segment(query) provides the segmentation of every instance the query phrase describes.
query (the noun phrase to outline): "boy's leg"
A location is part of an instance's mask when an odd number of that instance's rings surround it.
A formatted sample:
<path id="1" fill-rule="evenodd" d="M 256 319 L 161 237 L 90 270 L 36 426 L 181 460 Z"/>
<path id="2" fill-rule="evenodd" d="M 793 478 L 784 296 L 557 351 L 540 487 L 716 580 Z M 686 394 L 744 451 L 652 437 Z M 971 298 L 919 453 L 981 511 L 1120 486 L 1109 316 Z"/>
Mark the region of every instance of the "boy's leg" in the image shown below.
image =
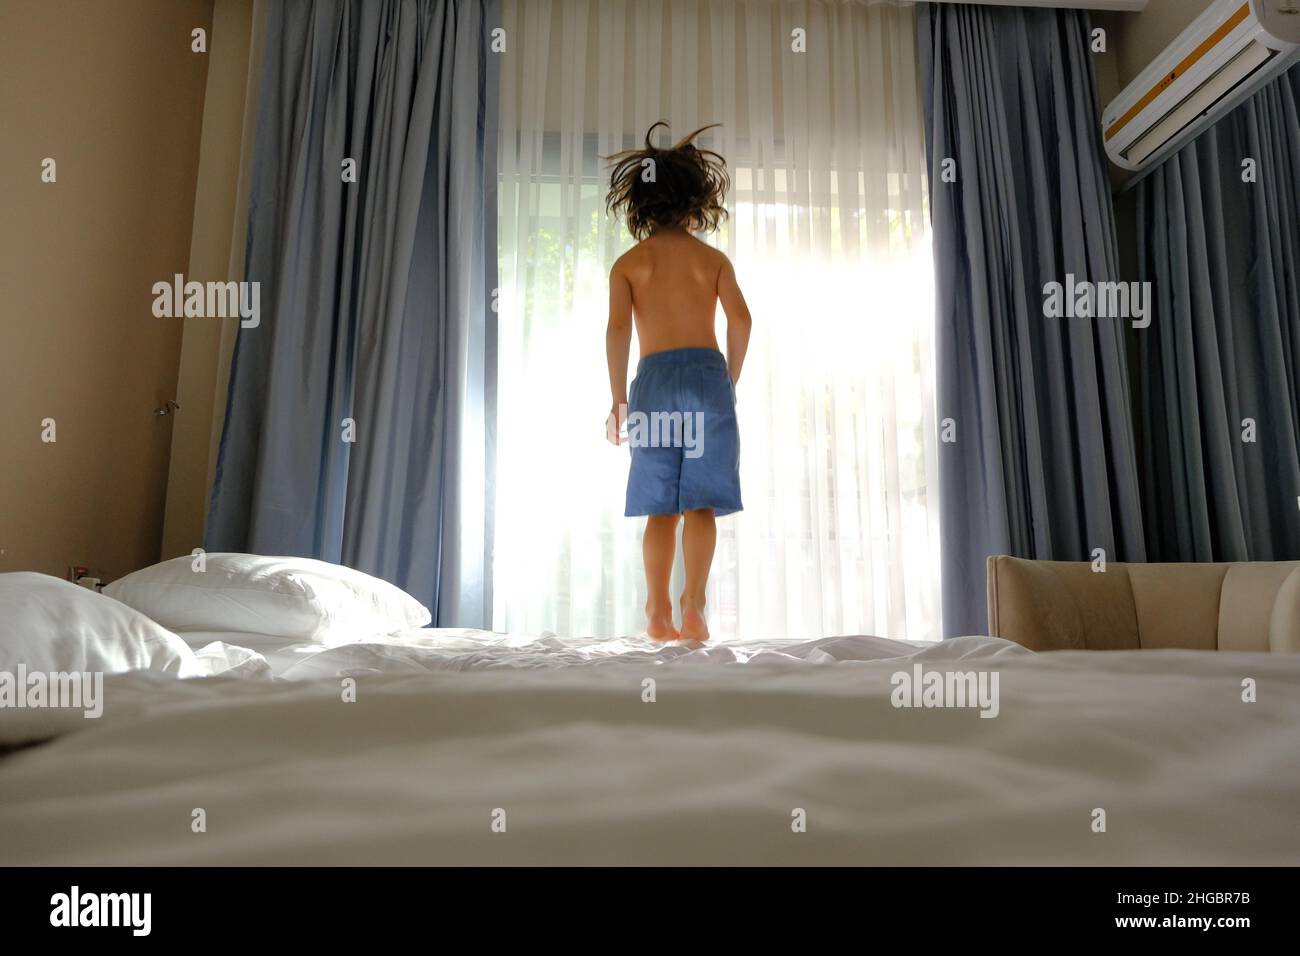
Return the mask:
<path id="1" fill-rule="evenodd" d="M 716 527 L 713 509 L 700 509 L 686 512 L 683 536 L 683 547 L 686 578 L 685 589 L 681 597 L 682 617 L 681 639 L 704 641 L 708 639 L 709 634 L 704 615 L 705 591 L 716 544 Z"/>
<path id="2" fill-rule="evenodd" d="M 677 640 L 678 636 L 673 621 L 669 584 L 676 552 L 676 531 L 679 514 L 653 515 L 648 517 L 643 538 L 643 556 L 646 576 L 648 599 L 646 610 L 648 636 L 658 640 Z"/>

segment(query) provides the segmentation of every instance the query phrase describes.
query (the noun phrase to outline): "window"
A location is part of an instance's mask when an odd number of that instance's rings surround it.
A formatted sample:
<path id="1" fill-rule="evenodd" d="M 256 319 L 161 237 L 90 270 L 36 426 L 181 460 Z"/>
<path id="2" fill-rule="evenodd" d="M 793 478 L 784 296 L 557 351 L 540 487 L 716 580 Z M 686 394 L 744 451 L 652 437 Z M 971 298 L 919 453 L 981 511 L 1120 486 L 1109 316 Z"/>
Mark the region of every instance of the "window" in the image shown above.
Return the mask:
<path id="1" fill-rule="evenodd" d="M 653 121 L 666 117 L 678 136 L 713 121 L 725 124 L 700 140 L 727 157 L 733 178 L 729 223 L 711 239 L 733 260 L 756 323 L 739 391 L 745 512 L 722 520 L 709 594 L 710 627 L 716 636 L 808 638 L 844 633 L 871 633 L 916 639 L 938 638 L 937 480 L 933 402 L 933 284 L 911 9 L 814 2 L 808 40 L 830 45 L 816 56 L 784 52 L 799 6 L 697 3 L 595 5 L 562 2 L 505 5 L 513 52 L 502 61 L 498 446 L 494 627 L 504 630 L 616 637 L 642 630 L 641 520 L 622 517 L 628 453 L 603 441 L 603 422 L 609 403 L 604 351 L 608 268 L 632 241 L 604 212 L 605 156 L 640 141 Z"/>

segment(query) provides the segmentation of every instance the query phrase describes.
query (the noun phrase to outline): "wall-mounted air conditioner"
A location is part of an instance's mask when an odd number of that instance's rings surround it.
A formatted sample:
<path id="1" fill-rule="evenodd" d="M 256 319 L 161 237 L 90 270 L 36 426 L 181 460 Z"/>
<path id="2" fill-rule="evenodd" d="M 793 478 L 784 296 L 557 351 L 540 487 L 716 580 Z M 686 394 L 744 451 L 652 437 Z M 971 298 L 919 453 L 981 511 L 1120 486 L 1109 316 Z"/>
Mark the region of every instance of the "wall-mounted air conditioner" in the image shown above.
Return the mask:
<path id="1" fill-rule="evenodd" d="M 1195 21 L 1107 107 L 1102 116 L 1106 151 L 1111 160 L 1123 169 L 1138 171 L 1152 167 L 1300 58 L 1300 0 L 1217 0 Z"/>

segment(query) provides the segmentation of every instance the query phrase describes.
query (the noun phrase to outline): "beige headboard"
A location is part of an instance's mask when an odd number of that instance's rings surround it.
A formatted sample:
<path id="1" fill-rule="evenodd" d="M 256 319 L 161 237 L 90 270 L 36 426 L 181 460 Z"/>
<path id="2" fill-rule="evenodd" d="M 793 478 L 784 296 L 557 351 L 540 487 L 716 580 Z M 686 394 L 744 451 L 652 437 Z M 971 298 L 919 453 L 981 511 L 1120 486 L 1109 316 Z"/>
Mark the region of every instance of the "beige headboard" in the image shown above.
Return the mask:
<path id="1" fill-rule="evenodd" d="M 1140 564 L 1108 563 L 1104 572 L 1094 570 L 1092 563 L 1024 560 L 1006 556 L 991 556 L 987 563 L 989 633 L 1035 650 L 1082 650 L 1182 648 L 1208 650 L 1300 652 L 1300 561 L 1273 562 Z"/>

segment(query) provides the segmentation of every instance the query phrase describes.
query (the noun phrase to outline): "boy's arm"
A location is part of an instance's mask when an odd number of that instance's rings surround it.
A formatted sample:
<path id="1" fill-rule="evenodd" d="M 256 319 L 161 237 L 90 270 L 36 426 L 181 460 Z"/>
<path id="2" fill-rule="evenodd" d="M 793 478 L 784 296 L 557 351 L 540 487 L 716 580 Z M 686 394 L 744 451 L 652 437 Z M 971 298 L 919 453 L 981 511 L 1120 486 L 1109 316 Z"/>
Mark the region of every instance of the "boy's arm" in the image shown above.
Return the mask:
<path id="1" fill-rule="evenodd" d="M 734 384 L 738 382 L 749 342 L 752 325 L 752 319 L 743 295 L 738 285 L 732 263 L 724 258 L 718 281 L 718 296 L 727 318 L 726 348 L 728 371 Z"/>
<path id="2" fill-rule="evenodd" d="M 613 422 L 607 422 L 608 437 L 612 443 L 619 444 L 621 427 L 627 402 L 627 377 L 633 322 L 631 286 L 616 262 L 610 274 L 610 290 L 609 315 L 606 336 L 606 350 L 612 401 L 610 415 Z"/>

